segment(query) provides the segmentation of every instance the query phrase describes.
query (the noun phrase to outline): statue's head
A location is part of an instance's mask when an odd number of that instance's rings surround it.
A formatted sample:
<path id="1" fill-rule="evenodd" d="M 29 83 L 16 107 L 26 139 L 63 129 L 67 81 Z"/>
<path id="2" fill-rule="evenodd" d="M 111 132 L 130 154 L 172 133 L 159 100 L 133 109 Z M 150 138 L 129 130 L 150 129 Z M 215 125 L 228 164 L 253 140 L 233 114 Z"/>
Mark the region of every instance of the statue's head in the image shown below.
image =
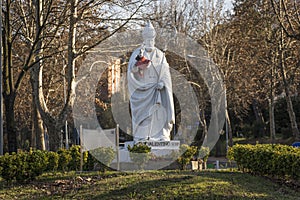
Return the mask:
<path id="1" fill-rule="evenodd" d="M 151 20 L 149 20 L 146 25 L 142 33 L 142 35 L 144 42 L 145 48 L 154 48 L 155 42 L 156 32 L 153 26 L 150 21 Z"/>

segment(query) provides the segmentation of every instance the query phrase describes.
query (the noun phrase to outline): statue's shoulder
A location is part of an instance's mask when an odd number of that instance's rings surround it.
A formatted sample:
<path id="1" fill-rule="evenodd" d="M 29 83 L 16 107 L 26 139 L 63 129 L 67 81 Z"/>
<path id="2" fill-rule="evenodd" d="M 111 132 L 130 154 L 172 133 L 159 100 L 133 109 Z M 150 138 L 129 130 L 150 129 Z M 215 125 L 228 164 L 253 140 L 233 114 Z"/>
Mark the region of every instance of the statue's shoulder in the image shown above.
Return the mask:
<path id="1" fill-rule="evenodd" d="M 134 50 L 131 54 L 130 58 L 134 58 L 135 60 L 135 57 L 140 53 L 140 49 L 142 48 L 138 48 Z"/>
<path id="2" fill-rule="evenodd" d="M 165 62 L 165 55 L 163 51 L 157 48 L 156 49 L 156 58 L 161 62 L 159 63 Z"/>

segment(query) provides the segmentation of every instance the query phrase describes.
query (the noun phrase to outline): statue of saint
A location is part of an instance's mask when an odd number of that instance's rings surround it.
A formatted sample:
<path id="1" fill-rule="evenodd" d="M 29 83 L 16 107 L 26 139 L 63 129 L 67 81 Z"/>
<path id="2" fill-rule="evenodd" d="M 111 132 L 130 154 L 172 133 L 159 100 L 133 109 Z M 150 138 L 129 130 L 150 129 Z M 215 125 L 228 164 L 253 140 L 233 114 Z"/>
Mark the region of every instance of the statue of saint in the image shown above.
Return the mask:
<path id="1" fill-rule="evenodd" d="M 174 105 L 173 98 L 171 77 L 168 63 L 163 52 L 154 46 L 155 42 L 156 33 L 154 28 L 150 21 L 149 21 L 143 31 L 142 36 L 144 41 L 140 48 L 137 48 L 132 54 L 129 61 L 127 76 L 128 82 L 128 87 L 130 95 L 130 102 L 132 121 L 132 131 L 135 142 L 148 140 L 153 141 L 170 141 L 170 133 L 175 122 Z"/>

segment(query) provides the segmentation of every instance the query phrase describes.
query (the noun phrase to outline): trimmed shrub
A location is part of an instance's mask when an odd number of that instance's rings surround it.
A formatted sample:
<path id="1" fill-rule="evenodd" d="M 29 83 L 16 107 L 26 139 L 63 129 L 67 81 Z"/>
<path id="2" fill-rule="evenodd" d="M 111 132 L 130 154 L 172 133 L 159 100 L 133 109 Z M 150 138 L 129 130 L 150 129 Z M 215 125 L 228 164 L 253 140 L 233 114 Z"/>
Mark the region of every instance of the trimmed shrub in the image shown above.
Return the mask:
<path id="1" fill-rule="evenodd" d="M 28 175 L 29 180 L 35 179 L 36 177 L 40 175 L 47 169 L 48 163 L 48 159 L 47 155 L 45 151 L 37 150 L 33 151 L 28 152 L 30 153 L 24 153 L 26 158 L 27 168 L 28 166 L 28 172 L 27 177 Z"/>
<path id="2" fill-rule="evenodd" d="M 1 171 L 1 177 L 7 181 L 10 182 L 15 179 L 16 175 L 16 172 L 18 167 L 15 163 L 14 161 L 16 160 L 16 153 L 12 153 L 12 155 L 11 155 L 7 153 L 0 157 L 0 164 L 3 169 L 6 169 Z"/>
<path id="3" fill-rule="evenodd" d="M 230 148 L 227 155 L 230 160 L 236 161 L 239 169 L 245 171 L 261 175 L 267 175 L 276 176 L 281 178 L 285 178 L 289 177 L 297 180 L 300 176 L 300 149 L 285 145 L 258 144 L 256 145 L 241 145 L 237 144 Z"/>
<path id="4" fill-rule="evenodd" d="M 68 168 L 70 170 L 79 170 L 80 168 L 80 146 L 78 145 L 73 145 L 73 147 L 72 145 L 68 151 L 71 157 L 71 160 L 69 161 Z M 83 152 L 83 166 L 86 162 L 87 163 L 88 156 L 88 152 L 84 151 L 86 152 Z"/>
<path id="5" fill-rule="evenodd" d="M 47 167 L 48 161 L 45 152 L 41 151 L 31 151 L 29 152 L 25 152 L 13 153 L 10 155 L 7 153 L 4 155 L 0 157 L 0 162 L 1 168 L 6 169 L 1 171 L 1 177 L 7 181 L 10 182 L 14 180 L 21 183 L 29 181 L 34 179 L 45 171 Z"/>
<path id="6" fill-rule="evenodd" d="M 66 171 L 67 170 L 79 170 L 80 166 L 80 146 L 78 145 L 74 145 L 69 148 L 71 149 L 59 149 L 57 153 L 58 155 L 58 170 Z M 83 152 L 83 164 L 84 166 L 87 162 L 88 156 L 88 152 Z"/>
<path id="7" fill-rule="evenodd" d="M 47 171 L 56 171 L 58 169 L 59 161 L 59 157 L 58 153 L 49 151 L 50 152 L 46 152 L 46 153 L 48 160 L 48 164 L 46 170 Z"/>
<path id="8" fill-rule="evenodd" d="M 58 170 L 60 170 L 64 171 L 68 170 L 68 167 L 70 162 L 72 158 L 72 157 L 69 151 L 65 149 L 59 149 L 57 153 L 58 153 L 59 157 L 58 164 Z"/>
<path id="9" fill-rule="evenodd" d="M 66 170 L 75 170 L 79 169 L 80 163 L 80 150 L 79 146 L 72 146 L 69 150 L 61 149 L 57 152 L 52 152 L 36 150 L 34 151 L 30 150 L 29 152 L 21 152 L 9 154 L 7 153 L 0 157 L 0 176 L 4 179 L 9 182 L 16 180 L 16 181 L 21 183 L 33 180 L 38 176 L 47 171 Z M 87 161 L 87 157 L 88 155 L 86 151 L 83 156 L 84 165 Z"/>
<path id="10" fill-rule="evenodd" d="M 70 153 L 71 159 L 69 162 L 68 167 L 69 170 L 79 170 L 80 166 L 80 146 L 76 145 L 72 146 L 71 146 L 68 152 Z"/>

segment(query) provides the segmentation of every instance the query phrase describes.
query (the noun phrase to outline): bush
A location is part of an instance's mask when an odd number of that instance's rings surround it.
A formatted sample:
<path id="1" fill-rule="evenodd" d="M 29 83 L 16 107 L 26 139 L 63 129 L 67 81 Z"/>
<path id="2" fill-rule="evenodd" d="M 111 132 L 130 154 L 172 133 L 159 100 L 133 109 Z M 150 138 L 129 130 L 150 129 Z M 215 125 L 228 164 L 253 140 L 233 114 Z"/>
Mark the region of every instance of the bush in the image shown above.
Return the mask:
<path id="1" fill-rule="evenodd" d="M 59 149 L 57 153 L 58 153 L 59 157 L 58 166 L 58 170 L 60 170 L 64 171 L 68 170 L 68 167 L 70 162 L 72 158 L 70 152 L 68 150 L 64 149 Z"/>
<path id="2" fill-rule="evenodd" d="M 88 171 L 94 170 L 95 168 L 95 164 L 100 162 L 91 154 L 91 151 L 88 152 L 87 160 L 83 167 L 83 170 Z"/>
<path id="3" fill-rule="evenodd" d="M 91 150 L 90 152 L 92 156 L 93 156 L 97 159 L 96 160 L 109 167 L 111 163 L 115 157 L 116 153 L 114 149 L 111 147 L 99 147 L 99 148 Z"/>
<path id="4" fill-rule="evenodd" d="M 58 169 L 59 161 L 59 157 L 58 153 L 49 151 L 50 152 L 46 152 L 46 153 L 48 160 L 48 164 L 46 170 L 47 171 L 56 171 Z"/>
<path id="5" fill-rule="evenodd" d="M 28 165 L 28 169 L 29 173 L 28 176 L 29 180 L 35 179 L 36 177 L 40 175 L 47 169 L 48 163 L 48 159 L 47 155 L 45 151 L 37 150 L 33 151 L 31 151 L 25 155 L 27 155 L 27 157 L 26 161 Z"/>
<path id="6" fill-rule="evenodd" d="M 186 144 L 182 144 L 180 147 L 180 155 L 181 155 L 177 160 L 180 165 L 180 166 L 182 170 L 186 169 L 186 167 L 196 154 L 197 152 L 197 147 L 195 146 L 190 146 Z"/>
<path id="7" fill-rule="evenodd" d="M 16 153 L 12 153 L 10 156 L 7 152 L 5 155 L 0 157 L 0 162 L 1 168 L 6 169 L 1 171 L 1 177 L 7 181 L 10 182 L 14 180 L 23 183 L 34 179 L 45 171 L 47 167 L 48 162 L 46 153 L 38 150 L 39 151 L 22 152 Z"/>
<path id="8" fill-rule="evenodd" d="M 47 171 L 66 170 L 77 170 L 80 165 L 80 150 L 79 146 L 72 146 L 69 150 L 61 149 L 57 152 L 51 152 L 36 150 L 34 151 L 13 153 L 11 155 L 7 153 L 0 157 L 0 176 L 7 181 L 10 182 L 14 180 L 21 183 L 33 180 L 38 176 Z M 88 155 L 86 151 L 83 155 L 84 163 L 86 163 Z"/>
<path id="9" fill-rule="evenodd" d="M 144 165 L 147 163 L 151 156 L 150 154 L 151 150 L 151 147 L 147 146 L 148 145 L 141 143 L 139 143 L 134 145 L 132 146 L 134 147 L 128 146 L 128 151 L 130 152 L 130 156 L 131 160 L 137 164 L 139 168 L 140 169 L 144 169 Z"/>
<path id="10" fill-rule="evenodd" d="M 267 175 L 276 176 L 280 178 L 284 178 L 289 177 L 295 179 L 300 178 L 300 149 L 285 145 L 258 144 L 256 145 L 235 145 L 229 149 L 228 154 L 228 158 L 237 162 L 239 169 L 244 171 L 248 171 L 252 173 L 263 175 Z"/>
<path id="11" fill-rule="evenodd" d="M 15 179 L 17 168 L 18 168 L 14 161 L 15 161 L 16 153 L 14 153 L 11 155 L 10 155 L 7 153 L 0 157 L 0 164 L 2 168 L 2 169 L 6 169 L 1 171 L 1 177 L 7 181 L 13 181 L 11 180 Z"/>
<path id="12" fill-rule="evenodd" d="M 59 149 L 57 153 L 58 153 L 59 156 L 58 169 L 63 171 L 70 170 L 79 170 L 80 166 L 80 146 L 78 145 L 73 145 L 69 150 L 63 149 Z M 88 152 L 84 152 L 83 155 L 83 165 L 87 162 Z"/>
<path id="13" fill-rule="evenodd" d="M 73 145 L 68 151 L 71 157 L 71 161 L 70 159 L 68 166 L 68 170 L 79 170 L 80 168 L 80 146 L 78 145 Z M 88 154 L 89 153 L 85 151 L 84 153 L 83 151 L 83 165 L 87 162 Z"/>

